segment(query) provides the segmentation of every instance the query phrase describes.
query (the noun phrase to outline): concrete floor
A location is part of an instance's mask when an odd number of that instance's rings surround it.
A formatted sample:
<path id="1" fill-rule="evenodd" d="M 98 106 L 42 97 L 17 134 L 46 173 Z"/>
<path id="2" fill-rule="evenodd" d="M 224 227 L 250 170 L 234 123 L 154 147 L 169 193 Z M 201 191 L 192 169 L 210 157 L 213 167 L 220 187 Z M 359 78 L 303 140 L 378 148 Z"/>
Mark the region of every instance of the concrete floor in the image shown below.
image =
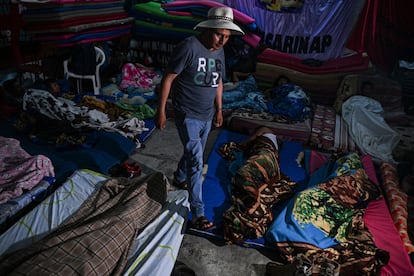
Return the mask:
<path id="1" fill-rule="evenodd" d="M 268 252 L 264 253 L 252 248 L 248 248 L 237 245 L 225 245 L 218 241 L 212 241 L 205 238 L 185 233 L 177 260 L 177 262 L 182 262 L 194 271 L 197 276 L 236 275 L 240 276 L 249 275 L 253 276 L 265 275 L 265 267 L 267 263 L 271 261 Z M 173 120 L 169 119 L 166 128 L 162 131 L 156 128 L 151 135 L 144 143 L 145 147 L 138 149 L 129 158 L 139 163 L 142 167 L 143 173 L 149 173 L 155 171 L 163 172 L 171 180 L 182 152 L 182 147 Z M 210 134 L 205 154 L 206 159 L 220 130 L 221 129 L 214 129 Z"/>

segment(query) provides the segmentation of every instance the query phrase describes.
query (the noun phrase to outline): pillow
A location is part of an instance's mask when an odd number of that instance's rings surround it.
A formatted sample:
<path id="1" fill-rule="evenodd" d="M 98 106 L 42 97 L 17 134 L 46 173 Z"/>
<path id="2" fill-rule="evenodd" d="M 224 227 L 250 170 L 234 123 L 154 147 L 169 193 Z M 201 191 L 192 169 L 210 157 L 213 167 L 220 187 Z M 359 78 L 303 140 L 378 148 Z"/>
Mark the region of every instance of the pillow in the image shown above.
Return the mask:
<path id="1" fill-rule="evenodd" d="M 335 100 L 333 106 L 335 110 L 338 114 L 342 114 L 342 104 L 349 98 L 354 95 L 357 95 L 359 90 L 358 85 L 358 81 L 357 81 L 360 76 L 358 75 L 348 75 L 343 78 L 343 79 L 340 84 L 336 94 Z"/>

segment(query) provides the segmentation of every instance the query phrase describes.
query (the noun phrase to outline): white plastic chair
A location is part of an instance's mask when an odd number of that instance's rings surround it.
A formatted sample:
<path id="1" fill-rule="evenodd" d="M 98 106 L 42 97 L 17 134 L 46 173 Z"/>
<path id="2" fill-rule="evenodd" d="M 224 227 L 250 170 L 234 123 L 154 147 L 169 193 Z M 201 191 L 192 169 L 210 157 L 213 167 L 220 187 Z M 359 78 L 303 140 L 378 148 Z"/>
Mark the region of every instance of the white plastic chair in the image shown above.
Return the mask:
<path id="1" fill-rule="evenodd" d="M 81 75 L 71 72 L 68 67 L 71 59 L 70 58 L 65 60 L 64 60 L 63 64 L 64 70 L 64 75 L 65 79 L 73 78 L 77 79 L 77 93 L 80 93 L 82 90 L 82 79 L 89 79 L 93 82 L 94 95 L 96 95 L 100 94 L 101 83 L 100 78 L 100 68 L 104 63 L 106 59 L 105 57 L 105 53 L 99 48 L 95 46 L 94 49 L 95 49 L 96 57 L 96 70 L 94 75 Z"/>

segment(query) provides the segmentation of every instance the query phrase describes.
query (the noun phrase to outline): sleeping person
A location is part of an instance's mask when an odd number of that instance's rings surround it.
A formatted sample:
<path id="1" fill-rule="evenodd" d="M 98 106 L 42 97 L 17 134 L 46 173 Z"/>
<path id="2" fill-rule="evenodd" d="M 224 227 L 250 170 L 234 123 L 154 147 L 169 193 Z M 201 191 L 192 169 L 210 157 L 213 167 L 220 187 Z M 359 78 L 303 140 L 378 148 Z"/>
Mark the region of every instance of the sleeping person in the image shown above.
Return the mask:
<path id="1" fill-rule="evenodd" d="M 277 137 L 270 128 L 261 126 L 257 128 L 247 140 L 239 144 L 231 142 L 222 145 L 219 151 L 222 156 L 230 161 L 229 166 L 229 170 L 232 174 L 231 199 L 231 206 L 223 215 L 224 238 L 229 242 L 239 242 L 249 239 L 254 239 L 263 237 L 273 218 L 272 211 L 273 205 L 292 196 L 297 183 L 290 180 L 288 176 L 282 174 L 279 165 L 279 146 Z"/>

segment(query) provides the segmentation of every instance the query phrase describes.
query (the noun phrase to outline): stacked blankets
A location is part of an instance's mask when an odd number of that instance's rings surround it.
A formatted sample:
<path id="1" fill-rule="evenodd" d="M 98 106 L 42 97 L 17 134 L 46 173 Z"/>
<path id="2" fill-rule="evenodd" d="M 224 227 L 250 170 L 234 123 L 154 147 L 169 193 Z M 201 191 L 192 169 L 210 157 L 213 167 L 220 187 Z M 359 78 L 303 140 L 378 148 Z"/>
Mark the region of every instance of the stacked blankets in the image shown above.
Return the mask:
<path id="1" fill-rule="evenodd" d="M 170 40 L 179 41 L 186 37 L 195 33 L 193 27 L 203 20 L 207 19 L 207 13 L 210 8 L 225 5 L 214 1 L 190 1 L 174 1 L 162 4 L 155 1 L 149 1 L 145 3 L 135 4 L 129 12 L 135 19 L 134 33 L 138 35 L 159 40 L 168 38 Z M 252 18 L 233 8 L 234 18 L 235 22 L 244 30 L 246 34 L 242 39 L 252 47 L 256 47 L 261 39 L 253 33 L 256 31 L 255 19 Z"/>
<path id="2" fill-rule="evenodd" d="M 132 30 L 132 35 L 135 40 L 134 47 L 139 53 L 137 55 L 143 59 L 143 64 L 148 65 L 154 63 L 163 68 L 167 65 L 169 57 L 175 44 L 187 37 L 197 33 L 193 28 L 202 21 L 207 19 L 208 10 L 213 7 L 224 6 L 224 4 L 214 1 L 187 1 L 161 1 L 138 1 L 143 3 L 137 3 L 128 7 L 128 14 L 134 18 L 134 22 Z M 255 19 L 233 8 L 234 20 L 247 34 L 240 38 L 242 44 L 248 47 L 256 48 L 260 41 L 260 37 L 255 34 L 256 30 Z"/>
<path id="3" fill-rule="evenodd" d="M 122 0 L 94 0 L 90 1 L 56 0 L 50 1 L 23 1 L 24 10 L 22 15 L 26 30 L 33 35 L 34 40 L 45 42 L 53 42 L 60 46 L 70 46 L 83 43 L 106 40 L 129 34 L 132 24 L 132 20 L 124 9 L 124 4 Z"/>

